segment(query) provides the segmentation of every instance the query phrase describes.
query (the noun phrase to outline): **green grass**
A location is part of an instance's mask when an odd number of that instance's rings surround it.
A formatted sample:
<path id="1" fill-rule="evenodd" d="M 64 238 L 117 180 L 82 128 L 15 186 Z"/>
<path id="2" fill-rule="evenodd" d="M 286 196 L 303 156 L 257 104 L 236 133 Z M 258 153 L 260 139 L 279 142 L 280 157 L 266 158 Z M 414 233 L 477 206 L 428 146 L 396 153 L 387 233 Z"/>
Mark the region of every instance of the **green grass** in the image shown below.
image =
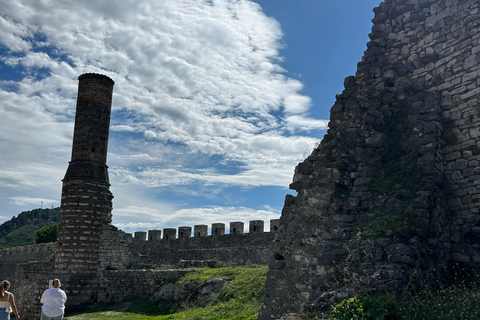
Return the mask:
<path id="1" fill-rule="evenodd" d="M 144 299 L 138 299 L 112 304 L 98 306 L 82 313 L 66 316 L 65 320 L 105 320 L 110 319 L 121 320 L 125 319 L 150 320 L 176 319 L 191 320 L 201 319 L 208 320 L 230 319 L 235 320 L 252 320 L 257 318 L 261 305 L 266 277 L 267 266 L 249 266 L 245 267 L 226 267 L 210 269 L 199 269 L 184 276 L 177 282 L 181 284 L 192 280 L 198 285 L 203 283 L 212 278 L 221 278 L 229 282 L 220 293 L 214 296 L 207 306 L 201 308 L 188 306 L 183 303 L 162 304 Z"/>

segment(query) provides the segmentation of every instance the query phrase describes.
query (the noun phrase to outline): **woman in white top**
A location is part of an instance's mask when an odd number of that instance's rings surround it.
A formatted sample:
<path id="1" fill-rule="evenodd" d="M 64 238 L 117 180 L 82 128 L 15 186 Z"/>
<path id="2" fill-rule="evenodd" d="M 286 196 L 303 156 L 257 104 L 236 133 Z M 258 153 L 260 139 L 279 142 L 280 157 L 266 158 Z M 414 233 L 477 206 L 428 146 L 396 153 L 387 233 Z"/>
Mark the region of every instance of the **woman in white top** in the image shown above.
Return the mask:
<path id="1" fill-rule="evenodd" d="M 43 303 L 41 316 L 41 320 L 59 320 L 63 319 L 65 306 L 67 299 L 66 295 L 64 291 L 60 289 L 61 284 L 59 279 L 54 279 L 53 283 L 52 288 L 45 290 L 41 298 L 41 303 Z"/>
<path id="2" fill-rule="evenodd" d="M 15 303 L 14 295 L 8 291 L 10 287 L 10 285 L 9 281 L 5 280 L 0 283 L 0 320 L 9 320 L 10 318 L 10 313 L 13 311 L 17 319 L 21 318 L 19 317 L 17 309 Z"/>

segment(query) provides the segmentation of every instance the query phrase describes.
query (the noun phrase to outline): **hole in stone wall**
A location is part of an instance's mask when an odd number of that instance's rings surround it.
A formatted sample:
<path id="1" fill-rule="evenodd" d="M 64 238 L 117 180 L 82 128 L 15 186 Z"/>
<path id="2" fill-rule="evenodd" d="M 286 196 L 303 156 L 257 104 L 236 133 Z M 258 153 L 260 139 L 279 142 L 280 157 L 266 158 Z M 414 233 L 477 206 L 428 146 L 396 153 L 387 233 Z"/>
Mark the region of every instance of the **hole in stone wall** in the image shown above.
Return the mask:
<path id="1" fill-rule="evenodd" d="M 384 83 L 385 87 L 389 87 L 391 88 L 395 87 L 395 82 L 392 80 L 386 80 Z"/>
<path id="2" fill-rule="evenodd" d="M 285 259 L 284 256 L 278 253 L 275 253 L 274 256 L 275 260 L 283 260 Z"/>

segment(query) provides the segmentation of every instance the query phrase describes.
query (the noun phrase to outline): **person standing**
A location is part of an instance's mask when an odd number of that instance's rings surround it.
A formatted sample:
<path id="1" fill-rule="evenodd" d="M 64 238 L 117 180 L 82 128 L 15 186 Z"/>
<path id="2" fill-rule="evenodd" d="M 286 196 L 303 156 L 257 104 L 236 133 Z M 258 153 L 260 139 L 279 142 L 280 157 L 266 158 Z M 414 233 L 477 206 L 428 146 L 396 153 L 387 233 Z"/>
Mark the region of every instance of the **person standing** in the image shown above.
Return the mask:
<path id="1" fill-rule="evenodd" d="M 42 308 L 41 316 L 41 320 L 59 320 L 63 319 L 64 315 L 65 303 L 67 301 L 67 297 L 64 291 L 60 289 L 61 283 L 59 279 L 54 279 L 52 287 L 44 291 L 41 298 Z"/>
<path id="2" fill-rule="evenodd" d="M 10 282 L 6 280 L 5 280 L 0 283 L 0 320 L 9 320 L 10 318 L 10 313 L 13 311 L 17 319 L 21 318 L 20 317 L 17 310 L 15 303 L 14 295 L 8 291 L 10 287 Z"/>

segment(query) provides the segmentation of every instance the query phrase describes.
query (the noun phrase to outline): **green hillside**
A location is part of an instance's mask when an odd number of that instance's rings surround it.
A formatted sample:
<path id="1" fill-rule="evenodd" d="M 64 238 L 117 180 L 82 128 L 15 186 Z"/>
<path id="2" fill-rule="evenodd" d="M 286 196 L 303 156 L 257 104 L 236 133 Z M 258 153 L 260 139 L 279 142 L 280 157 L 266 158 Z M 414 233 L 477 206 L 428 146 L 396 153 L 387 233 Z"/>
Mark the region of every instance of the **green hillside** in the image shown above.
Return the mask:
<path id="1" fill-rule="evenodd" d="M 41 209 L 39 208 L 28 211 L 21 212 L 18 216 L 14 216 L 11 220 L 7 221 L 0 225 L 0 247 L 6 248 L 33 244 L 32 243 L 35 238 L 35 232 L 45 226 L 49 226 L 55 223 L 58 223 L 59 211 L 59 207 L 55 208 L 47 209 Z"/>

